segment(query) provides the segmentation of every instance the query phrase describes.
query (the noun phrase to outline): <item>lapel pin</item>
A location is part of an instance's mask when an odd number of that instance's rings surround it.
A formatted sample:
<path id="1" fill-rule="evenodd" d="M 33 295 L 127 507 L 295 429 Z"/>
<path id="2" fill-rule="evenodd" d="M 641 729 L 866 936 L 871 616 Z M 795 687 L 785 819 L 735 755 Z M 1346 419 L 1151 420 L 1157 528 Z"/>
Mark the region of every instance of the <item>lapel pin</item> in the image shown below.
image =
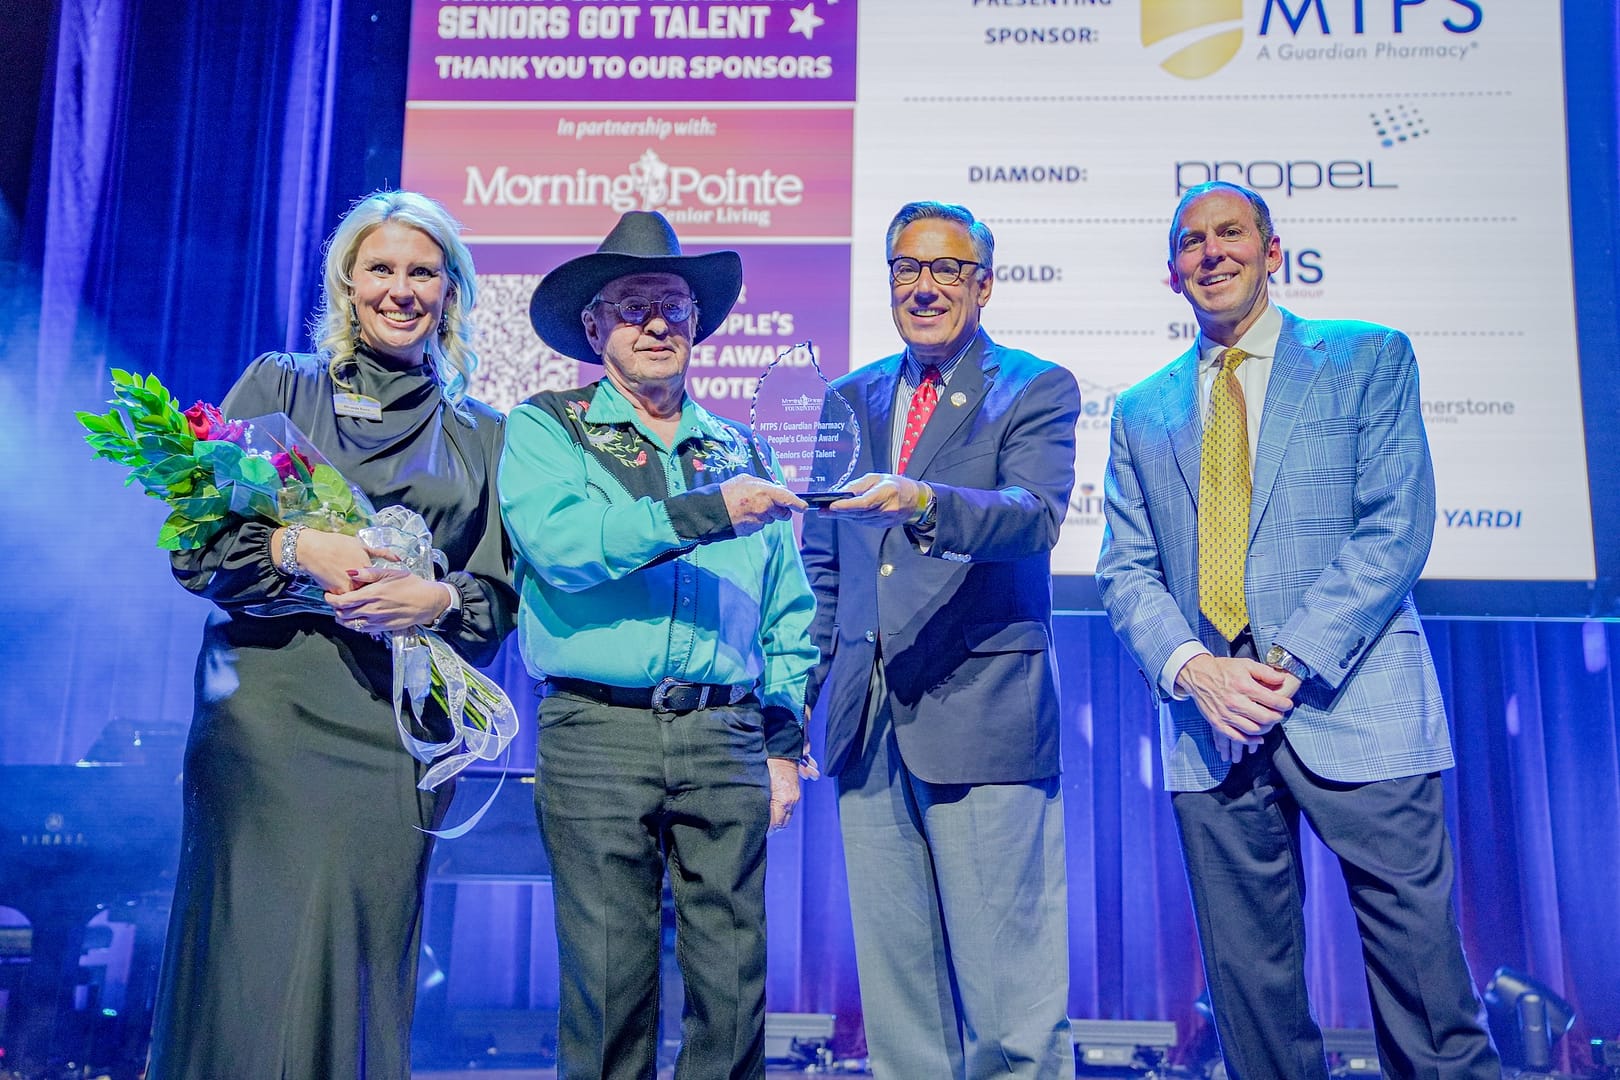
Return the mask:
<path id="1" fill-rule="evenodd" d="M 967 402 L 967 395 L 963 392 L 959 391 L 952 394 L 950 399 L 951 403 L 954 407 L 961 407 Z"/>

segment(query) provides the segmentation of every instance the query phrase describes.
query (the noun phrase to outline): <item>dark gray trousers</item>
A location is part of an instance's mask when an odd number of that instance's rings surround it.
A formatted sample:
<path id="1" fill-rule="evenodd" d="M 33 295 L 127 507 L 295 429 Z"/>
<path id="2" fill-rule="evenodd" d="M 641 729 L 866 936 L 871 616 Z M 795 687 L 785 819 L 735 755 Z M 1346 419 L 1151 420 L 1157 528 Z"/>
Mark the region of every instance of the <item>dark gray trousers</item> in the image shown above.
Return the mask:
<path id="1" fill-rule="evenodd" d="M 558 1058 L 560 1080 L 654 1080 L 657 1066 L 661 883 L 668 865 L 676 909 L 676 951 L 685 986 L 682 1047 L 674 1075 L 681 1080 L 757 1080 L 764 1075 L 765 843 L 769 817 L 769 781 L 759 705 L 756 701 L 676 715 L 606 705 L 558 692 L 541 702 L 536 799 L 541 832 L 552 868 L 561 975 Z"/>
<path id="2" fill-rule="evenodd" d="M 1498 1080 L 1501 1074 L 1464 956 L 1453 905 L 1454 866 L 1438 773 L 1360 784 L 1335 783 L 1314 775 L 1299 761 L 1278 727 L 1213 790 L 1172 795 L 1188 871 L 1209 990 L 1228 1074 L 1234 1080 L 1327 1080 L 1321 1032 L 1309 1009 L 1305 979 L 1304 872 L 1299 839 L 1302 816 L 1340 861 L 1360 932 L 1383 1075 L 1404 1080 Z"/>

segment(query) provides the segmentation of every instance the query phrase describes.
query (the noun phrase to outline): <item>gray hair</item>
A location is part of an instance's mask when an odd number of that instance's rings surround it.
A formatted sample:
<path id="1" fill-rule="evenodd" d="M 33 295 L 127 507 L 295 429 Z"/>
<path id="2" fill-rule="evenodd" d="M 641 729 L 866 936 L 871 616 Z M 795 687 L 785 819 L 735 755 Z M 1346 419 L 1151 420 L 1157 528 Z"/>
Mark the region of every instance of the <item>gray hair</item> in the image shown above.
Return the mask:
<path id="1" fill-rule="evenodd" d="M 1268 249 L 1275 232 L 1270 210 L 1264 199 L 1255 191 L 1231 182 L 1218 180 L 1201 183 L 1188 189 L 1178 203 L 1170 224 L 1168 240 L 1170 261 L 1174 262 L 1177 252 L 1177 234 L 1182 214 L 1188 205 L 1197 198 L 1215 191 L 1228 191 L 1239 195 L 1247 200 L 1253 209 L 1255 225 L 1260 237 L 1262 250 Z"/>
<path id="2" fill-rule="evenodd" d="M 973 247 L 974 259 L 982 272 L 993 272 L 994 238 L 988 226 L 976 219 L 972 212 L 962 205 L 928 200 L 906 203 L 896 214 L 889 225 L 886 236 L 886 258 L 892 258 L 899 234 L 912 223 L 926 219 L 941 219 L 959 224 L 967 230 Z"/>
<path id="3" fill-rule="evenodd" d="M 473 344 L 474 327 L 469 315 L 476 303 L 477 286 L 471 253 L 460 237 L 461 226 L 438 201 L 419 193 L 393 190 L 373 193 L 357 201 L 338 225 L 326 244 L 321 300 L 312 321 L 312 335 L 335 384 L 347 387 L 340 373 L 353 364 L 358 339 L 357 320 L 352 299 L 354 287 L 353 273 L 359 246 L 372 231 L 386 222 L 396 222 L 419 230 L 435 242 L 444 255 L 448 287 L 442 320 L 425 345 L 446 402 L 458 408 L 467 396 L 470 378 L 480 362 Z"/>

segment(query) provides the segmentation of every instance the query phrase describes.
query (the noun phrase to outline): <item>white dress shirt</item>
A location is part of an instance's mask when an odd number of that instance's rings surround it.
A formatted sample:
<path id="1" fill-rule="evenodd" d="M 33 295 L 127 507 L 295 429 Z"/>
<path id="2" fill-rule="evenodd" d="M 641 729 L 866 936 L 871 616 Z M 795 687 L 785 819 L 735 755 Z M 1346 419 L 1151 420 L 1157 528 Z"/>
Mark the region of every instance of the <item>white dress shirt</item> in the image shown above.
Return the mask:
<path id="1" fill-rule="evenodd" d="M 1237 368 L 1235 374 L 1241 386 L 1245 403 L 1251 476 L 1254 466 L 1265 399 L 1282 326 L 1281 310 L 1268 302 L 1266 308 L 1235 345 L 1249 355 Z M 1201 422 L 1207 422 L 1211 406 L 1211 392 L 1227 346 L 1207 340 L 1201 332 L 1198 339 L 1199 360 L 1198 369 Z M 1168 658 L 1159 676 L 1161 686 L 1167 694 L 1178 699 L 1189 696 L 1175 689 L 1175 680 L 1183 666 L 1196 655 L 1210 652 L 1202 643 L 1195 639 L 1182 644 Z"/>

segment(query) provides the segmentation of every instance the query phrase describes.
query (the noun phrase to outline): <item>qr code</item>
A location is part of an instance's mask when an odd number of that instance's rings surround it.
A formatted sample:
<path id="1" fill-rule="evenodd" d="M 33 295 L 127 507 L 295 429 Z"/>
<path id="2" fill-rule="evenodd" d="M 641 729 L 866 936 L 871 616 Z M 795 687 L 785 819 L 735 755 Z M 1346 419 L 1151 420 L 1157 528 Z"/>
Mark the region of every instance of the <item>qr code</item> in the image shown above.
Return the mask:
<path id="1" fill-rule="evenodd" d="M 537 392 L 572 388 L 581 385 L 580 363 L 548 347 L 537 335 L 528 317 L 530 299 L 542 276 L 533 274 L 477 274 L 479 295 L 475 318 L 477 326 L 475 343 L 481 362 L 472 379 L 471 396 L 504 413 Z"/>

